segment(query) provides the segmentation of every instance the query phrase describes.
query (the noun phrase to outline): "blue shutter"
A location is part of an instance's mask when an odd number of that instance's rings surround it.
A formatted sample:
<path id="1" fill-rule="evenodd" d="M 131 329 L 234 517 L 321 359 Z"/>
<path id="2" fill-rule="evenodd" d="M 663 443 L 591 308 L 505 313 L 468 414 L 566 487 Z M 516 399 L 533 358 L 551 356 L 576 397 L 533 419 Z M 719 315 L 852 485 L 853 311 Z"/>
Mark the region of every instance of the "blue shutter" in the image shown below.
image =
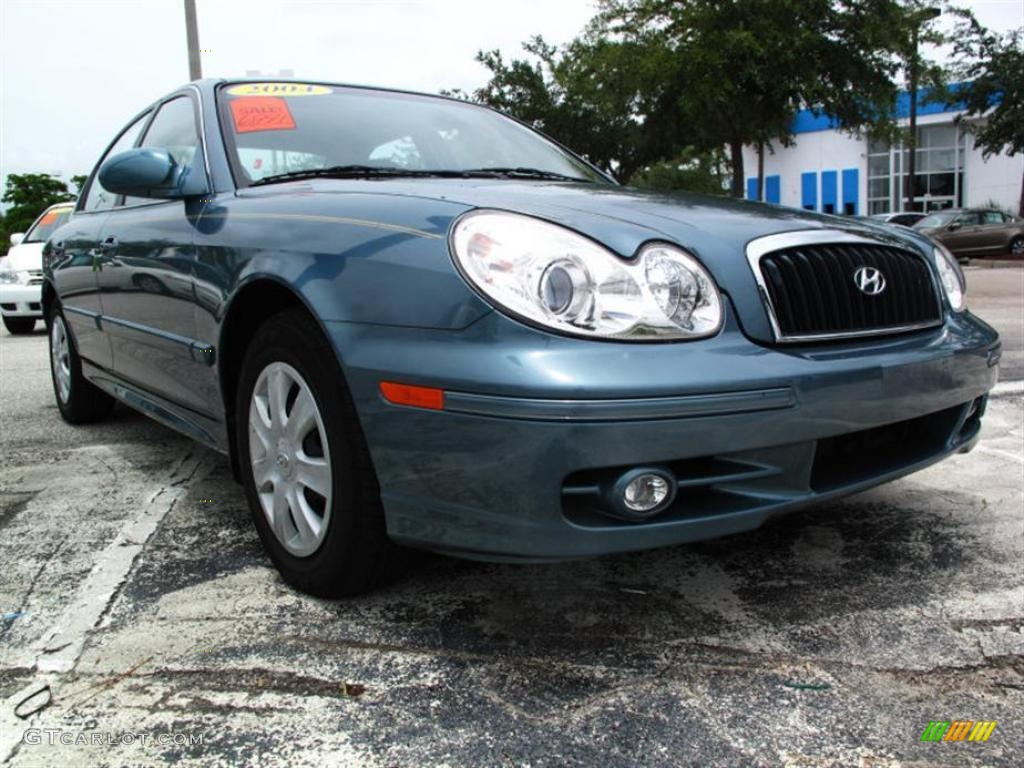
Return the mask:
<path id="1" fill-rule="evenodd" d="M 859 172 L 857 168 L 845 169 L 842 172 L 842 191 L 843 213 L 850 215 L 858 215 Z"/>
<path id="2" fill-rule="evenodd" d="M 822 181 L 821 199 L 822 197 L 822 212 L 839 213 L 838 206 L 838 173 L 834 170 L 822 171 L 821 177 Z"/>
<path id="3" fill-rule="evenodd" d="M 806 210 L 815 211 L 818 209 L 817 200 L 817 196 L 818 176 L 817 172 L 806 172 L 801 174 L 801 206 Z"/>

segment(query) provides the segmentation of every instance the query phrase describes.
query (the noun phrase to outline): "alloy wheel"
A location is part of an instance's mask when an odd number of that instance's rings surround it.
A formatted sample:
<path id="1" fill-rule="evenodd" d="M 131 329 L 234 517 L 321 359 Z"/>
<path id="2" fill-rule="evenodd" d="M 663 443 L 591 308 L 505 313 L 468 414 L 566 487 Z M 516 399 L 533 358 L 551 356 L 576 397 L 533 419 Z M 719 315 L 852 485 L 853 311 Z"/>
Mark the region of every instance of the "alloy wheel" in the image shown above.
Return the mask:
<path id="1" fill-rule="evenodd" d="M 71 384 L 70 349 L 70 344 L 67 331 L 62 317 L 58 313 L 53 319 L 51 331 L 51 362 L 54 376 L 57 386 L 58 395 L 62 403 L 67 403 L 70 396 Z"/>
<path id="2" fill-rule="evenodd" d="M 286 363 L 277 361 L 269 364 L 261 371 L 251 395 L 249 411 L 249 450 L 254 483 L 261 507 L 275 536 L 288 552 L 297 557 L 312 555 L 324 540 L 330 520 L 332 485 L 332 474 L 327 437 L 322 416 L 309 386 L 298 371 Z"/>

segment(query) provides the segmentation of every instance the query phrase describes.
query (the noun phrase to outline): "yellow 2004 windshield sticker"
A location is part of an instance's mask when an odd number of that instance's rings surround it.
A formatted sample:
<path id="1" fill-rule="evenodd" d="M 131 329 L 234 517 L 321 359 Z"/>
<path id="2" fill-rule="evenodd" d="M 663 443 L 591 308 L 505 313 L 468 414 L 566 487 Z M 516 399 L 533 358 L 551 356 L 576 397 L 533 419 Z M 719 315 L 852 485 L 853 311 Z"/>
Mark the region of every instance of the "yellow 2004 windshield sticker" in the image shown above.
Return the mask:
<path id="1" fill-rule="evenodd" d="M 227 93 L 234 96 L 310 96 L 330 94 L 332 89 L 325 86 L 303 83 L 279 82 L 267 82 L 263 83 L 249 83 L 241 84 L 228 88 Z"/>

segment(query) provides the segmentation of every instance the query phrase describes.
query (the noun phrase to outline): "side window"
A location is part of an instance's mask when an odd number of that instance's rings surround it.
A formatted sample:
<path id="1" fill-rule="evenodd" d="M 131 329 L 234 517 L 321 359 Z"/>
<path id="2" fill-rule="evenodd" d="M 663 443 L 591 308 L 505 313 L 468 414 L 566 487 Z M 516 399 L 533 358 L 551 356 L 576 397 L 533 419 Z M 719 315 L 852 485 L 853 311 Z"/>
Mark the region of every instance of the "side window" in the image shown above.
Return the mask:
<path id="1" fill-rule="evenodd" d="M 172 99 L 160 107 L 144 137 L 140 147 L 166 149 L 178 165 L 184 167 L 190 167 L 200 151 L 200 141 L 193 104 L 189 97 L 183 96 Z M 150 198 L 140 198 L 126 197 L 124 201 L 125 205 L 153 202 Z"/>
<path id="2" fill-rule="evenodd" d="M 967 212 L 957 216 L 956 221 L 963 226 L 973 226 L 980 223 L 980 217 L 978 213 L 974 212 Z"/>
<path id="3" fill-rule="evenodd" d="M 101 159 L 97 165 L 82 208 L 83 211 L 98 211 L 110 209 L 115 205 L 118 196 L 104 189 L 97 179 L 98 169 L 107 158 L 129 149 L 133 148 L 150 113 L 146 113 L 124 130 L 110 149 Z"/>
<path id="4" fill-rule="evenodd" d="M 985 211 L 983 215 L 983 220 L 985 224 L 993 224 L 1002 225 L 1005 221 L 1005 217 L 1001 212 L 995 211 Z"/>

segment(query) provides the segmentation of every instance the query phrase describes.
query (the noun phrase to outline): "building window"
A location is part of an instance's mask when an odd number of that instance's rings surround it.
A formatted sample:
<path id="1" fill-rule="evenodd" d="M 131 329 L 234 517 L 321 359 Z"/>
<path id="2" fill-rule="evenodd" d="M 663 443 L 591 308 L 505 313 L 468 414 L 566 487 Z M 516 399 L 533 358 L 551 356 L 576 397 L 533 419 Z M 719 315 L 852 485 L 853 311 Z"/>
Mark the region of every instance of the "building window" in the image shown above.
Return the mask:
<path id="1" fill-rule="evenodd" d="M 918 126 L 915 176 L 912 201 L 904 201 L 904 188 L 909 162 L 909 152 L 900 144 L 891 147 L 886 141 L 873 140 L 868 143 L 868 210 L 870 214 L 904 210 L 930 211 L 963 205 L 963 172 L 965 156 L 965 134 L 953 124 Z"/>
<path id="2" fill-rule="evenodd" d="M 891 159 L 892 151 L 888 142 L 872 140 L 869 142 L 868 163 L 868 214 L 889 213 L 892 209 L 892 196 Z"/>

